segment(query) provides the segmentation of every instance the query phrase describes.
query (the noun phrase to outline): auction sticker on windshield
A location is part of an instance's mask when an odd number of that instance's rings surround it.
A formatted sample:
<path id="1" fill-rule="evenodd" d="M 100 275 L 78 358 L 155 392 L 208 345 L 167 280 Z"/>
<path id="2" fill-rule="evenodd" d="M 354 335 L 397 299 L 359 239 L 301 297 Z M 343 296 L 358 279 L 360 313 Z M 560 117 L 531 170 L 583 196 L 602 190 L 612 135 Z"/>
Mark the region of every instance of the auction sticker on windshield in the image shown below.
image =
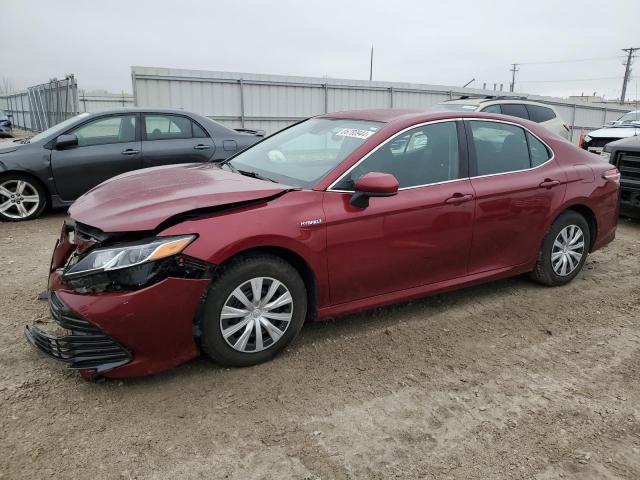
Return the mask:
<path id="1" fill-rule="evenodd" d="M 336 133 L 336 136 L 340 136 L 349 137 L 355 138 L 366 139 L 373 135 L 373 134 L 377 132 L 367 130 L 357 129 L 345 128 Z"/>

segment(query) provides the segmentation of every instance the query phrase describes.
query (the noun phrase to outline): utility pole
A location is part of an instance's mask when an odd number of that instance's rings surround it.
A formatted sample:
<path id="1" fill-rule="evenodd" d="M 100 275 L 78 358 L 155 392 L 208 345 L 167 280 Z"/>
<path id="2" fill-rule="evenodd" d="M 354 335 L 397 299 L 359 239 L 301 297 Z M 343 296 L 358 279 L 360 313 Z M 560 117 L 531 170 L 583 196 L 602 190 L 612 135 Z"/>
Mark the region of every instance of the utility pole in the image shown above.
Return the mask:
<path id="1" fill-rule="evenodd" d="M 373 45 L 371 46 L 370 57 L 370 77 L 369 79 L 371 82 L 372 78 L 373 62 Z"/>
<path id="2" fill-rule="evenodd" d="M 631 48 L 621 50 L 628 53 L 626 65 L 625 73 L 623 81 L 622 90 L 620 100 L 620 104 L 623 105 L 625 100 L 627 84 L 630 76 L 632 59 L 634 58 L 634 52 L 640 49 L 640 48 Z"/>
<path id="3" fill-rule="evenodd" d="M 513 92 L 514 92 L 515 84 L 515 76 L 517 71 L 518 73 L 519 69 L 516 67 L 520 64 L 514 63 L 512 65 L 512 69 L 510 70 L 512 73 L 512 81 L 510 85 L 510 91 Z"/>

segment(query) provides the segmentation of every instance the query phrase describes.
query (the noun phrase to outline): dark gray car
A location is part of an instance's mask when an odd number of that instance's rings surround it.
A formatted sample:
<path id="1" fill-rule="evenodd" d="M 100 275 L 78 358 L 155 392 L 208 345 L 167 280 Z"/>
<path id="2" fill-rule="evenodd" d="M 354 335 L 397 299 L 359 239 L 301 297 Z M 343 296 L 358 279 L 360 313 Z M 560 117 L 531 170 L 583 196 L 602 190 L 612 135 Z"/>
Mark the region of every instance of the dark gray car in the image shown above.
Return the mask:
<path id="1" fill-rule="evenodd" d="M 619 170 L 620 174 L 620 213 L 623 215 L 636 218 L 640 218 L 640 136 L 634 136 L 605 144 L 601 155 Z"/>
<path id="2" fill-rule="evenodd" d="M 0 144 L 0 220 L 11 221 L 29 220 L 40 215 L 46 207 L 56 208 L 68 206 L 79 196 L 107 179 L 132 170 L 178 163 L 220 161 L 257 142 L 264 136 L 264 131 L 232 130 L 203 116 L 178 110 L 134 109 L 121 109 L 91 114 L 84 113 L 63 122 L 31 138 Z"/>

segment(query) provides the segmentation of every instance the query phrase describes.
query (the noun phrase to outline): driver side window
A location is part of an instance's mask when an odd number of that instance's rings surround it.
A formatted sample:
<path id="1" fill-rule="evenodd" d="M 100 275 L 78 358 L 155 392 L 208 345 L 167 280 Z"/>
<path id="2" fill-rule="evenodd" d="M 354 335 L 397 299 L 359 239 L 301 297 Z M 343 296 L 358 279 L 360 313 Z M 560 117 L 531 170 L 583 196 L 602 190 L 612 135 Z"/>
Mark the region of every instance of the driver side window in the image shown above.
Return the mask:
<path id="1" fill-rule="evenodd" d="M 387 141 L 360 163 L 336 185 L 335 189 L 342 190 L 352 190 L 354 182 L 366 173 L 375 172 L 389 173 L 398 180 L 400 188 L 414 187 L 452 180 L 460 178 L 460 165 L 457 130 L 456 122 L 452 121 L 429 124 L 414 128 Z"/>
<path id="2" fill-rule="evenodd" d="M 78 139 L 78 146 L 91 146 L 107 144 L 133 142 L 136 136 L 136 115 L 127 115 L 125 116 L 119 116 L 103 117 L 85 124 L 70 132 L 76 135 Z"/>

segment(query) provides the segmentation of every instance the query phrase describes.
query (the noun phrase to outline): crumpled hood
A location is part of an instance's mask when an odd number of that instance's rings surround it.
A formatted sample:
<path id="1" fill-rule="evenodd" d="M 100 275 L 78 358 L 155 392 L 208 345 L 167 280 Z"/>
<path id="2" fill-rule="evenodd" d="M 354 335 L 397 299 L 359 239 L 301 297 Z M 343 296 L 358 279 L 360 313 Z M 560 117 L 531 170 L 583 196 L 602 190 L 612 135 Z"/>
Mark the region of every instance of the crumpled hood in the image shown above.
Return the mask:
<path id="1" fill-rule="evenodd" d="M 266 198 L 294 189 L 286 185 L 255 179 L 221 169 L 215 163 L 174 165 L 144 169 L 126 173 L 113 178 L 99 185 L 77 199 L 69 209 L 70 216 L 75 220 L 106 232 L 123 232 L 153 230 L 164 221 L 177 214 L 199 209 L 215 207 Z"/>
<path id="2" fill-rule="evenodd" d="M 595 138 L 625 138 L 630 137 L 636 135 L 640 135 L 640 126 L 636 127 L 627 126 L 629 127 L 620 127 L 604 128 L 589 132 L 588 131 L 588 136 Z"/>

